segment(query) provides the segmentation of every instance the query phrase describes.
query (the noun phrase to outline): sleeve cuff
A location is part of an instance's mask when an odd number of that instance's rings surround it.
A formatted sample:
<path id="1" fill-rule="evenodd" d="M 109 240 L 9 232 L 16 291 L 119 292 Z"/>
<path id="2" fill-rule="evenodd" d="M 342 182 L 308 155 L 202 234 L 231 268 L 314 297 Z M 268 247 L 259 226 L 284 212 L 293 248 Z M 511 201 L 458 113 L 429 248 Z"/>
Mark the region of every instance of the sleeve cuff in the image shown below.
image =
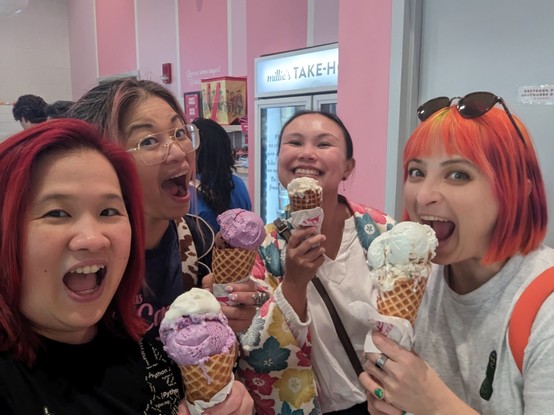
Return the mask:
<path id="1" fill-rule="evenodd" d="M 306 322 L 302 322 L 292 307 L 285 298 L 283 294 L 282 295 L 281 285 L 279 285 L 274 293 L 274 300 L 284 316 L 285 320 L 297 342 L 297 344 L 301 347 L 306 343 L 308 334 L 308 329 L 311 322 L 311 317 L 310 310 L 308 305 Z"/>

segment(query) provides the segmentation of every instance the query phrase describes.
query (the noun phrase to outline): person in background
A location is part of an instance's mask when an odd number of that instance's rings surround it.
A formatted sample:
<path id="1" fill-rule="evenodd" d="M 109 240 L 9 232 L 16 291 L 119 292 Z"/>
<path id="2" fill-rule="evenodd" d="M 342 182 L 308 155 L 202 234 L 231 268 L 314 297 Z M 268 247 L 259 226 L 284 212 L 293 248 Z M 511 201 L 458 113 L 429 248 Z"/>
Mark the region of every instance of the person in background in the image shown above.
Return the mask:
<path id="1" fill-rule="evenodd" d="M 191 198 L 190 183 L 195 174 L 195 152 L 201 142 L 196 125 L 187 123 L 178 101 L 170 91 L 154 81 L 126 78 L 100 84 L 88 91 L 71 107 L 68 116 L 89 121 L 98 127 L 102 135 L 109 137 L 129 152 L 135 160 L 142 187 L 146 229 L 146 263 L 145 286 L 136 299 L 137 313 L 149 322 L 148 337 L 159 338 L 159 326 L 167 309 L 177 296 L 195 286 L 200 286 L 204 277 L 211 272 L 211 254 L 214 236 L 208 224 L 199 217 L 188 214 Z M 230 325 L 234 328 L 235 320 L 240 317 L 228 315 Z M 246 301 L 253 309 L 253 300 L 250 295 L 244 295 Z M 253 289 L 240 286 L 237 290 Z"/>
<path id="2" fill-rule="evenodd" d="M 20 122 L 23 129 L 29 128 L 39 123 L 46 121 L 47 117 L 45 111 L 46 102 L 39 96 L 30 94 L 19 96 L 13 107 L 12 112 L 15 120 Z"/>
<path id="3" fill-rule="evenodd" d="M 60 118 L 65 118 L 69 109 L 74 103 L 73 101 L 62 100 L 58 100 L 51 104 L 46 104 L 45 109 L 45 113 L 48 120 Z"/>
<path id="4" fill-rule="evenodd" d="M 191 213 L 195 213 L 208 222 L 215 234 L 220 230 L 216 219 L 218 215 L 227 210 L 237 208 L 252 210 L 251 201 L 245 184 L 241 178 L 234 174 L 236 170 L 233 152 L 228 134 L 221 125 L 210 119 L 198 118 L 193 121 L 200 133 L 200 146 L 197 152 L 196 160 L 197 164 L 196 179 L 197 197 L 196 202 L 191 204 Z"/>
<path id="5" fill-rule="evenodd" d="M 3 280 L 0 289 L 0 414 L 72 414 L 83 413 L 122 414 L 166 414 L 187 413 L 179 370 L 157 345 L 140 339 L 146 324 L 135 314 L 134 299 L 141 285 L 144 265 L 144 229 L 140 186 L 133 160 L 117 146 L 102 140 L 93 126 L 78 120 L 56 120 L 16 134 L 0 144 L 0 270 Z M 247 410 L 251 400 L 244 393 L 243 386 L 237 383 L 227 401 L 214 408 L 215 413 L 232 413 L 226 404 L 237 408 L 242 400 Z"/>
<path id="6" fill-rule="evenodd" d="M 241 338 L 242 353 L 239 363 L 239 374 L 253 397 L 258 414 L 291 413 L 302 415 L 327 413 L 354 414 L 367 414 L 366 394 L 336 332 L 324 301 L 311 281 L 316 275 L 329 293 L 355 351 L 360 367 L 366 328 L 359 316 L 354 315 L 349 307 L 350 303 L 357 300 L 371 303 L 376 307 L 377 292 L 373 287 L 366 261 L 367 246 L 381 233 L 392 227 L 393 219 L 378 210 L 350 202 L 338 192 L 340 182 L 348 180 L 355 166 L 351 136 L 341 120 L 334 114 L 316 111 L 305 111 L 294 114 L 284 125 L 279 136 L 278 173 L 280 182 L 285 188 L 294 178 L 309 177 L 317 180 L 322 189 L 324 217 L 320 233 L 313 227 L 295 229 L 288 240 L 271 225 L 267 226 L 268 236 L 261 248 L 253 270 L 253 276 L 265 280 L 274 290 L 272 298 L 261 307 L 250 327 Z M 287 207 L 286 216 L 291 214 Z"/>
<path id="7" fill-rule="evenodd" d="M 414 352 L 403 349 L 382 335 L 373 334 L 374 343 L 382 353 L 371 356 L 360 379 L 368 391 L 368 408 L 371 414 L 398 414 L 408 412 L 416 415 L 439 414 L 523 414 L 530 415 L 550 413 L 554 405 L 554 390 L 550 384 L 554 371 L 554 295 L 547 297 L 535 318 L 524 353 L 521 371 L 516 364 L 508 334 L 508 325 L 516 302 L 525 288 L 546 269 L 554 265 L 554 250 L 542 244 L 547 230 L 547 205 L 543 179 L 533 144 L 523 123 L 510 114 L 502 98 L 488 92 L 475 92 L 460 98 L 437 98 L 424 103 L 418 111 L 421 122 L 406 144 L 403 161 L 405 218 L 430 225 L 435 230 L 439 243 L 423 301 L 416 320 Z M 374 366 L 379 357 L 383 363 L 380 369 Z M 503 108 L 494 107 L 499 102 Z"/>

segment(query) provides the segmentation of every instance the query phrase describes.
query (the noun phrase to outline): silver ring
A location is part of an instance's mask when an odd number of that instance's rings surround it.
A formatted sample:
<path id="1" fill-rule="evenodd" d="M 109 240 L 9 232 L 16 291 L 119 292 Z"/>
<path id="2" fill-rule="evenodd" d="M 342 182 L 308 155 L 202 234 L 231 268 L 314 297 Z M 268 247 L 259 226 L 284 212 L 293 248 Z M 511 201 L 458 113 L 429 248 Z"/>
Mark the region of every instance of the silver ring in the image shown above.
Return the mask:
<path id="1" fill-rule="evenodd" d="M 260 306 L 264 304 L 269 298 L 269 293 L 260 291 L 258 291 L 251 295 L 254 302 L 254 305 L 259 307 Z"/>
<path id="2" fill-rule="evenodd" d="M 376 367 L 381 370 L 383 370 L 383 367 L 386 362 L 389 358 L 386 354 L 382 353 L 381 354 L 375 363 L 375 367 Z"/>

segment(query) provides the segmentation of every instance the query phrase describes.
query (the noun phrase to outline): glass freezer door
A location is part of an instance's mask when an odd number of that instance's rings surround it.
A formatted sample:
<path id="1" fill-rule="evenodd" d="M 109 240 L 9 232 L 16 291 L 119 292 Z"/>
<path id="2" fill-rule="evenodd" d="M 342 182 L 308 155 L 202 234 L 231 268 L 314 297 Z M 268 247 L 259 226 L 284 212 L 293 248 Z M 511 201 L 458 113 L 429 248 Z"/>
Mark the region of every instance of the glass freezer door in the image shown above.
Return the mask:
<path id="1" fill-rule="evenodd" d="M 327 112 L 337 114 L 337 93 L 330 93 L 328 94 L 318 94 L 313 96 L 313 104 L 312 108 L 318 110 Z"/>
<path id="2" fill-rule="evenodd" d="M 295 113 L 302 110 L 311 108 L 311 96 L 301 96 L 297 97 L 291 97 L 260 99 L 256 101 L 255 135 L 256 139 L 255 162 L 256 166 L 255 175 L 256 188 L 255 195 L 255 210 L 261 216 L 265 223 L 270 223 L 280 215 L 288 202 L 288 196 L 286 190 L 280 185 L 277 173 L 277 158 L 279 134 L 283 124 Z"/>

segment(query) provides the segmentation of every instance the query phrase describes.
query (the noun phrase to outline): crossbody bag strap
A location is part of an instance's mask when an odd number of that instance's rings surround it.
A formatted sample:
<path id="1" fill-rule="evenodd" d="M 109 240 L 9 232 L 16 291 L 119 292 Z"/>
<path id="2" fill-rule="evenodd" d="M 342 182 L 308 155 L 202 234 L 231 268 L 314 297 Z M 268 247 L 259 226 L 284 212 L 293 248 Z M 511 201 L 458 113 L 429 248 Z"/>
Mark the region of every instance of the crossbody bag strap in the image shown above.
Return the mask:
<path id="1" fill-rule="evenodd" d="M 325 288 L 318 277 L 314 277 L 311 281 L 322 298 L 329 312 L 338 337 L 342 344 L 357 376 L 358 376 L 364 371 L 353 346 L 335 307 Z M 274 223 L 278 233 L 288 242 L 291 234 L 288 226 L 287 221 L 277 218 Z"/>
<path id="2" fill-rule="evenodd" d="M 311 281 L 322 298 L 328 310 L 331 317 L 338 337 L 342 344 L 353 367 L 358 376 L 364 371 L 353 346 L 332 301 L 322 283 L 318 277 L 314 277 Z"/>

